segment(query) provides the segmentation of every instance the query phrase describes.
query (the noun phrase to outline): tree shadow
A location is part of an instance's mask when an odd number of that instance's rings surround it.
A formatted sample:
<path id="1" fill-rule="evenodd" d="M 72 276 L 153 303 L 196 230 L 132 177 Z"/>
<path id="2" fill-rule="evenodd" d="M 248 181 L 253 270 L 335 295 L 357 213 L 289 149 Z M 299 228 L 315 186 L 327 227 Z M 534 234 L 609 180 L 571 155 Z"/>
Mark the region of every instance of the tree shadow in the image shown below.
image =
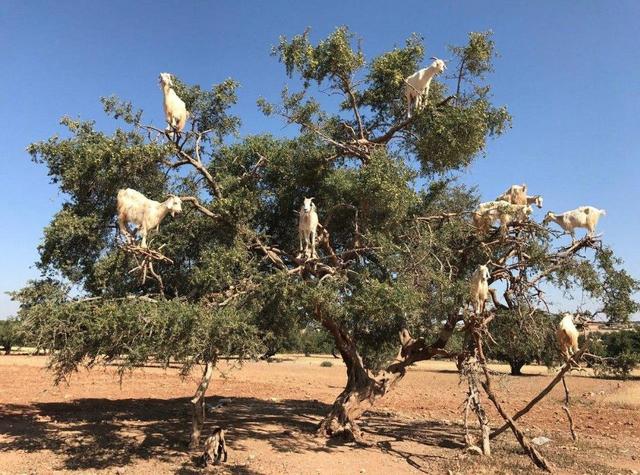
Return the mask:
<path id="1" fill-rule="evenodd" d="M 387 439 L 377 442 L 377 447 L 384 452 L 403 459 L 414 468 L 424 473 L 434 473 L 433 463 L 434 459 L 439 459 L 445 462 L 456 457 L 458 451 L 465 448 L 463 427 L 453 424 L 429 420 L 405 420 L 387 417 L 383 414 L 375 413 L 368 413 L 362 425 L 363 431 L 383 437 Z"/>
<path id="2" fill-rule="evenodd" d="M 157 399 L 80 399 L 68 402 L 38 403 L 31 405 L 0 405 L 0 435 L 4 436 L 0 444 L 0 453 L 19 450 L 29 453 L 49 450 L 62 457 L 62 466 L 53 469 L 83 470 L 125 466 L 137 460 L 155 460 L 180 465 L 187 449 L 191 411 L 189 398 Z M 225 428 L 230 452 L 251 449 L 247 442 L 253 440 L 266 441 L 274 451 L 284 453 L 329 452 L 338 449 L 337 444 L 315 437 L 315 430 L 320 420 L 330 409 L 330 405 L 314 400 L 284 400 L 277 402 L 246 397 L 227 398 L 209 397 L 207 401 L 207 422 L 203 431 L 203 440 L 216 425 Z M 382 413 L 370 412 L 363 419 L 362 427 L 375 441 L 383 437 L 388 440 L 384 443 L 378 442 L 377 446 L 384 451 L 403 458 L 413 466 L 415 457 L 424 456 L 397 447 L 395 442 L 406 441 L 449 449 L 462 448 L 463 432 L 453 432 L 452 427 L 429 421 L 402 420 Z M 244 465 L 228 463 L 220 473 L 254 475 L 259 473 Z M 183 474 L 202 473 L 190 459 L 176 471 Z"/>

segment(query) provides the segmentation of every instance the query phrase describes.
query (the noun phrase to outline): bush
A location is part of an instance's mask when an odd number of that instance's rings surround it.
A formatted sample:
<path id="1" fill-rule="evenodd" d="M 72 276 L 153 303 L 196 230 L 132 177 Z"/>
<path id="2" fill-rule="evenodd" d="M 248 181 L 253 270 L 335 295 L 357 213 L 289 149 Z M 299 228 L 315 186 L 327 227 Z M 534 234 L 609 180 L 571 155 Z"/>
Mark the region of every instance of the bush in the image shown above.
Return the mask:
<path id="1" fill-rule="evenodd" d="M 324 361 L 319 365 L 322 367 L 332 367 L 333 365 L 334 364 L 330 361 Z"/>

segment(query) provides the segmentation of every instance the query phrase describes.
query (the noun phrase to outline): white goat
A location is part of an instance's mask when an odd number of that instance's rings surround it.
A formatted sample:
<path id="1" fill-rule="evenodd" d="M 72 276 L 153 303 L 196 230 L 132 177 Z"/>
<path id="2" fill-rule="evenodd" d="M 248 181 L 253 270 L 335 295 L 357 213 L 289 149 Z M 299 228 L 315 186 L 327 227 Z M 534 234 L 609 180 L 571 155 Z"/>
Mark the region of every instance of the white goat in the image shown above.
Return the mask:
<path id="1" fill-rule="evenodd" d="M 314 197 L 308 198 L 305 197 L 299 212 L 299 219 L 298 228 L 300 251 L 306 257 L 316 258 L 316 238 L 318 222 L 318 217 L 316 207 L 313 201 Z M 311 251 L 309 256 L 309 246 Z"/>
<path id="2" fill-rule="evenodd" d="M 476 211 L 472 214 L 474 226 L 478 229 L 479 233 L 483 234 L 487 232 L 489 227 L 496 221 L 500 221 L 501 232 L 506 233 L 508 224 L 517 220 L 526 220 L 533 210 L 530 205 L 524 205 L 514 204 L 504 201 L 488 201 L 490 202 L 481 203 Z"/>
<path id="3" fill-rule="evenodd" d="M 521 185 L 513 185 L 506 190 L 503 194 L 496 198 L 496 201 L 505 201 L 512 204 L 523 205 L 527 204 L 527 187 L 526 183 Z"/>
<path id="4" fill-rule="evenodd" d="M 593 236 L 600 217 L 607 215 L 605 209 L 600 209 L 590 206 L 583 206 L 576 209 L 560 214 L 556 214 L 552 212 L 548 212 L 543 221 L 543 225 L 553 221 L 560 226 L 563 230 L 571 235 L 573 243 L 575 240 L 575 228 L 584 228 L 588 230 L 587 236 Z"/>
<path id="5" fill-rule="evenodd" d="M 556 335 L 557 339 L 562 355 L 569 359 L 571 355 L 578 351 L 578 341 L 579 333 L 574 324 L 572 316 L 570 313 L 565 313 L 557 328 Z"/>
<path id="6" fill-rule="evenodd" d="M 177 196 L 171 196 L 162 203 L 149 199 L 139 192 L 132 189 L 120 189 L 117 195 L 117 208 L 119 229 L 127 238 L 131 238 L 132 234 L 127 226 L 127 221 L 135 224 L 138 232 L 142 238 L 141 246 L 147 248 L 147 233 L 152 229 L 158 230 L 160 223 L 167 214 L 171 212 L 172 218 L 177 213 L 182 212 L 181 201 Z"/>
<path id="7" fill-rule="evenodd" d="M 479 315 L 484 312 L 485 303 L 489 297 L 489 286 L 488 282 L 490 275 L 488 267 L 484 265 L 480 265 L 474 272 L 471 277 L 470 290 L 471 303 L 473 307 L 475 314 Z"/>
<path id="8" fill-rule="evenodd" d="M 497 198 L 496 201 L 504 201 L 513 204 L 524 205 L 526 204 L 531 205 L 535 204 L 538 208 L 542 208 L 543 204 L 543 198 L 541 195 L 527 196 L 527 187 L 526 183 L 521 185 L 513 185 Z"/>
<path id="9" fill-rule="evenodd" d="M 163 103 L 165 115 L 165 119 L 168 125 L 166 130 L 169 131 L 182 132 L 189 114 L 183 101 L 178 96 L 172 87 L 173 85 L 172 78 L 169 73 L 161 73 L 159 79 L 160 84 L 163 91 L 164 101 Z"/>
<path id="10" fill-rule="evenodd" d="M 426 105 L 429 92 L 430 84 L 434 76 L 441 73 L 446 69 L 446 65 L 443 60 L 433 57 L 434 60 L 429 67 L 420 70 L 405 78 L 405 96 L 407 103 L 407 118 L 411 117 L 412 110 L 420 110 L 423 105 L 423 98 Z"/>

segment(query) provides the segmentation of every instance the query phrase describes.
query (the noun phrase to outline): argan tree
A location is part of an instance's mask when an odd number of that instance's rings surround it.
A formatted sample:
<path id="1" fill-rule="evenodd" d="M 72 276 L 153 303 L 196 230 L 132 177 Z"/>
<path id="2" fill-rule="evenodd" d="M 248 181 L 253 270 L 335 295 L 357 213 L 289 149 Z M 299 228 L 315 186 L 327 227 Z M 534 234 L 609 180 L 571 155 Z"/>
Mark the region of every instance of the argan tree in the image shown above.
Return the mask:
<path id="1" fill-rule="evenodd" d="M 253 355 L 259 342 L 270 348 L 313 321 L 328 330 L 347 368 L 347 384 L 318 428 L 326 436 L 344 435 L 362 442 L 358 419 L 365 410 L 395 387 L 411 364 L 447 353 L 447 343 L 455 331 L 467 332 L 462 358 L 473 352 L 473 329 L 488 323 L 485 318 L 473 326 L 466 308 L 469 277 L 479 263 L 490 261 L 492 280 L 503 280 L 509 289 L 494 305 L 536 319 L 535 308 L 542 305 L 540 285 L 580 286 L 599 300 L 614 294 L 631 302 L 617 314 L 624 319 L 635 307 L 628 296 L 638 285 L 623 272 L 591 258 L 601 252 L 598 239 L 587 239 L 568 249 L 556 246 L 554 234 L 534 222 L 516 223 L 505 236 L 496 230 L 480 237 L 468 218 L 477 202 L 475 191 L 455 184 L 451 177 L 484 154 L 487 140 L 502 135 L 511 124 L 507 109 L 493 105 L 488 79 L 495 53 L 490 33 L 470 33 L 467 44 L 449 48 L 449 72 L 433 81 L 426 106 L 408 120 L 403 99 L 404 78 L 425 65 L 425 48 L 421 38 L 412 35 L 403 46 L 368 59 L 353 34 L 343 26 L 318 43 L 311 42 L 309 31 L 290 39 L 282 38 L 272 50 L 294 85 L 284 89 L 280 99 L 262 98 L 258 105 L 264 113 L 295 128 L 294 137 L 251 136 L 234 139 L 240 121 L 228 111 L 235 101 L 235 83 L 231 80 L 207 90 L 177 82 L 176 88 L 191 113 L 191 126 L 173 141 L 161 127 L 146 126 L 142 111 L 116 98 L 104 99 L 105 111 L 126 124 L 110 136 L 95 130 L 93 123 L 64 119 L 70 135 L 31 145 L 30 151 L 36 161 L 45 165 L 68 199 L 46 230 L 39 264 L 44 273 L 60 276 L 85 292 L 84 301 L 68 301 L 51 317 L 31 307 L 22 314 L 28 328 L 40 336 L 41 344 L 56 350 L 53 367 L 64 376 L 84 362 L 124 358 L 134 367 L 149 358 L 182 360 L 186 368 L 230 354 Z M 115 194 L 121 187 L 132 187 L 157 200 L 173 192 L 185 201 L 184 215 L 164 221 L 147 254 L 123 245 L 115 230 Z M 297 212 L 304 197 L 314 196 L 320 218 L 317 258 L 306 259 L 297 247 Z M 158 278 L 140 279 L 145 263 L 152 262 Z M 609 276 L 617 273 L 627 285 L 610 284 Z"/>

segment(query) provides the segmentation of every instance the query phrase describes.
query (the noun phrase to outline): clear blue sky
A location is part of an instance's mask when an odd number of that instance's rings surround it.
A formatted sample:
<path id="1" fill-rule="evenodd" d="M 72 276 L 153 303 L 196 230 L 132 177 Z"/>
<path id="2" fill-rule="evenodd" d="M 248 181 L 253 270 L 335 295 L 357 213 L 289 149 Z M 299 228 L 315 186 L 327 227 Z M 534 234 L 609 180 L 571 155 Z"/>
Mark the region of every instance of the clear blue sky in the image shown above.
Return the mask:
<path id="1" fill-rule="evenodd" d="M 235 112 L 243 118 L 243 133 L 284 132 L 277 119 L 266 119 L 256 110 L 255 101 L 260 95 L 275 100 L 286 79 L 280 64 L 268 53 L 280 34 L 291 36 L 311 26 L 313 40 L 323 37 L 339 25 L 347 24 L 364 39 L 363 46 L 369 57 L 401 43 L 412 31 L 424 35 L 428 55 L 446 56 L 446 44 L 464 44 L 468 32 L 492 29 L 500 55 L 491 79 L 497 104 L 507 104 L 514 118 L 512 131 L 489 145 L 487 157 L 477 161 L 462 177 L 463 182 L 479 185 L 484 198 L 492 199 L 511 183 L 527 182 L 532 193 L 544 194 L 546 209 L 561 211 L 588 204 L 608 210 L 600 225 L 606 241 L 622 256 L 633 275 L 640 278 L 638 186 L 640 179 L 640 58 L 639 1 L 454 2 L 398 1 L 215 1 L 147 2 L 25 1 L 3 0 L 0 6 L 0 105 L 4 119 L 0 132 L 0 188 L 3 193 L 0 241 L 0 292 L 16 289 L 38 274 L 33 267 L 43 228 L 60 206 L 58 190 L 48 183 L 44 168 L 31 163 L 24 149 L 30 142 L 45 139 L 60 130 L 59 117 L 68 115 L 97 120 L 99 126 L 114 127 L 102 112 L 98 97 L 113 94 L 135 101 L 156 124 L 161 124 L 161 92 L 156 84 L 159 71 L 170 71 L 188 82 L 205 86 L 232 76 L 242 84 Z M 16 308 L 3 293 L 0 297 L 0 318 L 12 314 Z"/>

